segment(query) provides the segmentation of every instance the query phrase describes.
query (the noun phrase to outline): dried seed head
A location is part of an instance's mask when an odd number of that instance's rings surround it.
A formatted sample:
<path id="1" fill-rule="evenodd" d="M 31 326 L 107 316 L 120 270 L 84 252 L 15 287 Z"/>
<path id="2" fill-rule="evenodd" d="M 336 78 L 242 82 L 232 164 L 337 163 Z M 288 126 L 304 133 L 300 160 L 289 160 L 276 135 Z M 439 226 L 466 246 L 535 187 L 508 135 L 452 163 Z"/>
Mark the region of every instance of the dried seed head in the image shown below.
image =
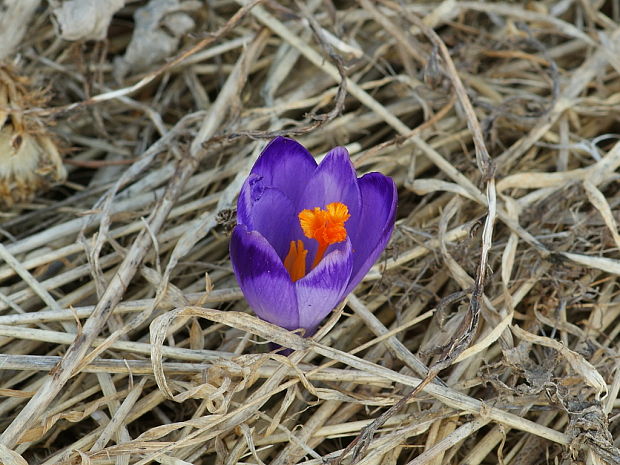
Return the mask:
<path id="1" fill-rule="evenodd" d="M 24 114 L 23 110 L 42 105 L 45 101 L 44 95 L 40 92 L 29 89 L 28 80 L 16 74 L 10 66 L 0 64 L 0 206 L 12 207 L 16 203 L 29 201 L 38 193 L 57 183 L 64 181 L 66 174 L 57 146 L 44 121 L 37 117 Z"/>

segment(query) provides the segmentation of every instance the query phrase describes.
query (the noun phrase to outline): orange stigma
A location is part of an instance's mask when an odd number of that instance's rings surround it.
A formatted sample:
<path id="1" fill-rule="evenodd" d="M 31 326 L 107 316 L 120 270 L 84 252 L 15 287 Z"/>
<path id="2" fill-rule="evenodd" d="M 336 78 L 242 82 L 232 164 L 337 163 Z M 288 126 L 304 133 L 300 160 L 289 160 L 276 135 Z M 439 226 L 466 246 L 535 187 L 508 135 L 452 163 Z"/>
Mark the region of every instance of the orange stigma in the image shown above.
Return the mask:
<path id="1" fill-rule="evenodd" d="M 302 278 L 306 273 L 306 258 L 308 251 L 304 249 L 304 243 L 300 240 L 295 241 L 291 241 L 289 251 L 284 261 L 284 265 L 288 272 L 293 282 L 294 282 Z"/>
<path id="2" fill-rule="evenodd" d="M 312 264 L 312 270 L 318 264 L 323 257 L 329 245 L 345 241 L 347 234 L 344 224 L 350 217 L 347 206 L 339 202 L 335 202 L 327 205 L 325 210 L 317 207 L 312 210 L 306 209 L 302 211 L 298 215 L 301 227 L 306 237 L 314 239 L 318 242 L 318 248 Z"/>
<path id="3" fill-rule="evenodd" d="M 312 210 L 306 209 L 297 214 L 305 236 L 318 242 L 318 248 L 312 264 L 312 270 L 321 261 L 329 245 L 343 241 L 348 237 L 344 224 L 350 217 L 347 206 L 339 202 L 327 204 L 326 209 L 317 207 Z M 294 283 L 306 275 L 306 259 L 308 251 L 304 247 L 303 240 L 290 241 L 289 251 L 283 263 Z"/>

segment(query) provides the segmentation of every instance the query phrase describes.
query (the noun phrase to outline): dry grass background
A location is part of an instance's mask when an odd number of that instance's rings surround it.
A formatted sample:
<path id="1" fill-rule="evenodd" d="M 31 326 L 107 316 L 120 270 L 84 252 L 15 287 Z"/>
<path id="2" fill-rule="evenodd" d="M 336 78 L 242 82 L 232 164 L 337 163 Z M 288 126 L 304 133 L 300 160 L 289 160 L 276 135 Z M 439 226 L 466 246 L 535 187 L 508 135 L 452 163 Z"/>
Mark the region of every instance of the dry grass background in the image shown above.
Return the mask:
<path id="1" fill-rule="evenodd" d="M 619 212 L 620 8 L 618 1 L 463 2 L 351 1 L 313 0 L 295 3 L 268 1 L 129 1 L 113 16 L 100 41 L 64 40 L 51 6 L 28 0 L 15 20 L 29 25 L 3 65 L 1 120 L 6 132 L 26 121 L 23 133 L 0 140 L 18 146 L 25 136 L 60 146 L 68 180 L 33 198 L 12 196 L 15 186 L 4 187 L 0 253 L 0 462 L 4 464 L 293 464 L 354 463 L 367 464 L 465 464 L 620 463 L 620 294 Z M 293 135 L 318 156 L 338 144 L 347 146 L 360 173 L 377 170 L 394 177 L 400 189 L 396 231 L 384 256 L 350 298 L 310 340 L 263 323 L 250 314 L 231 273 L 227 244 L 239 186 L 268 138 L 277 133 Z M 367 449 L 340 456 L 361 431 L 419 383 L 452 342 L 452 364 L 366 439 Z M 289 358 L 270 353 L 266 339 L 297 349 Z M 155 16 L 151 24 L 133 15 L 148 3 Z M 54 176 L 34 170 L 46 183 L 63 177 L 57 165 Z"/>

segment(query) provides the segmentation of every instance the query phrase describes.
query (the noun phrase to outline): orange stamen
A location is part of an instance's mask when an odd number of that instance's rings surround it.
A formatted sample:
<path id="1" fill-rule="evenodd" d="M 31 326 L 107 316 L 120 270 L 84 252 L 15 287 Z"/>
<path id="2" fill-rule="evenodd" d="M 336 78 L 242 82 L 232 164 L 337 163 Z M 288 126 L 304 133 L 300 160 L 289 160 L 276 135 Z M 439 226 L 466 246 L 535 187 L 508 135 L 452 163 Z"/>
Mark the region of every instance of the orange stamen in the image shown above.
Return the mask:
<path id="1" fill-rule="evenodd" d="M 284 260 L 284 265 L 288 272 L 293 282 L 298 280 L 305 276 L 306 272 L 306 258 L 308 251 L 304 249 L 304 243 L 300 240 L 295 241 L 291 241 L 289 251 Z"/>
<path id="2" fill-rule="evenodd" d="M 298 215 L 301 227 L 306 237 L 317 240 L 318 244 L 318 248 L 312 264 L 312 268 L 316 267 L 324 255 L 329 245 L 343 241 L 347 238 L 347 233 L 344 224 L 350 217 L 347 206 L 339 202 L 335 202 L 327 205 L 325 210 L 317 207 L 312 210 L 306 209 L 302 211 Z"/>

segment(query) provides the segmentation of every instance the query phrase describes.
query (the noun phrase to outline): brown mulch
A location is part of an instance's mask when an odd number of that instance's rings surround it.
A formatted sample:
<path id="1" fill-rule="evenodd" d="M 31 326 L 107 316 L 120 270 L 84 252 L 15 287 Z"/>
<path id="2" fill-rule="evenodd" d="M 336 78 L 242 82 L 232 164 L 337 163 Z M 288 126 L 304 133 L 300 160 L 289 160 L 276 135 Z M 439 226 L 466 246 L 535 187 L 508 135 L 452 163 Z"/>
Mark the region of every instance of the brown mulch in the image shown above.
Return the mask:
<path id="1" fill-rule="evenodd" d="M 620 464 L 620 173 L 620 7 L 613 1 L 466 2 L 221 0 L 65 1 L 7 1 L 0 13 L 0 459 L 1 464 L 375 464 Z M 232 273 L 227 247 L 239 188 L 266 142 L 280 133 L 297 139 L 318 157 L 337 145 L 346 145 L 360 174 L 376 170 L 393 177 L 400 189 L 396 229 L 384 255 L 362 283 L 309 340 L 258 320 L 247 307 Z M 288 358 L 270 351 L 268 340 L 295 350 Z"/>

